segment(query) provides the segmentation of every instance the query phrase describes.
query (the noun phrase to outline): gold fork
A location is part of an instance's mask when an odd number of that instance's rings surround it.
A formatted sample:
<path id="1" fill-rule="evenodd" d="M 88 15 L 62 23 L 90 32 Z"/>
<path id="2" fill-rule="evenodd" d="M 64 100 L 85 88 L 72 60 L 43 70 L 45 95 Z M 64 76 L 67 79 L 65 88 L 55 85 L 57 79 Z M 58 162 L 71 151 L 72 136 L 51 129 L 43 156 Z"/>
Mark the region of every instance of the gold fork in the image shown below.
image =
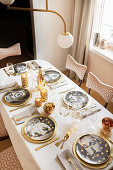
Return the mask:
<path id="1" fill-rule="evenodd" d="M 66 155 L 64 156 L 66 156 L 66 160 L 70 163 L 74 170 L 77 170 L 76 166 L 75 166 L 70 157 L 68 153 L 66 151 Z"/>

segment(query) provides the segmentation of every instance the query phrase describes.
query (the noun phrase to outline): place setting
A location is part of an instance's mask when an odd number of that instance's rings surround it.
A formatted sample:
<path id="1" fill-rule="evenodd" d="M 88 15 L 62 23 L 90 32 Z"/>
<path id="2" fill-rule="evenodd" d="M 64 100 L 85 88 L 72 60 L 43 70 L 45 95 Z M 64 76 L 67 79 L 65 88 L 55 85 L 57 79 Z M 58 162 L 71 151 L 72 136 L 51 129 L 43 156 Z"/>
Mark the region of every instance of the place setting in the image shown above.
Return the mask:
<path id="1" fill-rule="evenodd" d="M 81 119 L 93 114 L 97 112 L 101 111 L 101 107 L 100 109 L 96 104 L 91 102 L 89 97 L 84 93 L 80 91 L 75 90 L 71 90 L 67 92 L 66 91 L 62 97 L 61 95 L 61 101 L 60 114 L 63 116 L 68 116 L 70 114 L 74 117 L 75 115 L 75 119 L 77 114 L 80 119 L 81 117 Z"/>
<path id="2" fill-rule="evenodd" d="M 107 167 L 111 168 L 110 164 L 111 164 L 113 157 L 112 148 L 110 143 L 102 136 L 94 134 L 84 134 L 83 136 L 77 137 L 72 145 L 72 150 L 71 152 L 70 148 L 66 149 L 62 152 L 57 155 L 57 156 L 65 168 L 70 170 L 74 169 L 78 170 L 89 169 L 103 169 Z"/>
<path id="3" fill-rule="evenodd" d="M 45 83 L 47 84 L 50 89 L 55 89 L 63 86 L 68 84 L 65 79 L 64 79 L 62 74 L 59 72 L 55 70 L 49 70 L 45 71 L 43 75 Z"/>
<path id="4" fill-rule="evenodd" d="M 20 74 L 28 72 L 32 69 L 33 70 L 38 70 L 39 65 L 34 61 L 31 61 L 27 63 L 22 62 L 24 63 L 11 64 L 13 63 L 7 63 L 6 68 L 4 68 L 5 73 L 10 77 L 11 76 L 22 75 Z"/>

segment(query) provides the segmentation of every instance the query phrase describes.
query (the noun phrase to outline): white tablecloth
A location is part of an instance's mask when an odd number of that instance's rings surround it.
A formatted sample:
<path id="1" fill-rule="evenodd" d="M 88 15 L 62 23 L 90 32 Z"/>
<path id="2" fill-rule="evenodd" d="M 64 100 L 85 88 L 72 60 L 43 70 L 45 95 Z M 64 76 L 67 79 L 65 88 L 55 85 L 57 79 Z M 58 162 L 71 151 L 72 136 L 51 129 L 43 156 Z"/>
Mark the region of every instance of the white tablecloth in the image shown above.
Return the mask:
<path id="1" fill-rule="evenodd" d="M 63 168 L 57 157 L 57 154 L 68 148 L 68 149 L 72 150 L 72 145 L 75 139 L 86 132 L 89 117 L 83 119 L 79 122 L 74 121 L 72 117 L 71 116 L 63 117 L 59 114 L 59 111 L 61 103 L 61 99 L 64 94 L 57 94 L 62 91 L 73 87 L 77 90 L 85 92 L 79 87 L 69 79 L 65 76 L 62 77 L 69 83 L 67 85 L 51 90 L 48 88 L 49 97 L 48 101 L 52 101 L 54 102 L 56 107 L 53 114 L 50 116 L 53 117 L 56 121 L 58 126 L 56 136 L 60 136 L 62 138 L 67 131 L 73 128 L 75 128 L 70 135 L 70 137 L 65 144 L 63 149 L 61 151 L 60 147 L 56 148 L 55 143 L 51 143 L 51 144 L 43 148 L 38 151 L 35 151 L 35 148 L 41 144 L 34 144 L 29 142 L 22 136 L 21 131 L 22 124 L 18 125 L 16 125 L 12 118 L 14 115 L 20 113 L 26 109 L 26 108 L 12 112 L 8 112 L 13 108 L 6 105 L 2 102 L 2 98 L 3 94 L 0 94 L 1 101 L 0 102 L 0 109 L 5 125 L 10 137 L 13 146 L 22 166 L 24 170 L 39 170 L 37 169 L 46 170 L 62 170 Z M 113 117 L 113 115 L 101 105 L 97 102 L 91 97 L 89 96 L 90 99 L 92 104 L 96 104 L 99 108 L 103 108 L 100 112 L 96 113 L 97 117 L 95 122 L 92 123 L 95 124 L 95 129 L 93 133 L 99 134 L 101 121 L 103 117 L 109 116 L 107 117 Z M 0 69 L 0 83 L 1 81 L 5 81 L 8 79 L 15 79 L 21 86 L 21 81 L 20 76 L 12 76 L 11 78 L 7 76 L 3 69 Z M 42 60 L 38 60 L 36 61 L 41 67 L 42 65 L 42 69 L 46 69 L 51 67 L 56 70 L 58 70 L 46 61 Z M 29 103 L 32 103 L 34 106 L 34 102 L 35 98 L 38 94 L 39 93 L 33 92 L 33 96 Z M 43 107 L 42 107 L 38 109 L 41 114 L 43 113 Z M 113 133 L 111 137 L 113 140 Z M 113 167 L 113 162 L 110 166 L 112 165 Z M 87 132 L 88 134 L 88 129 Z M 89 168 L 84 168 L 87 169 Z"/>

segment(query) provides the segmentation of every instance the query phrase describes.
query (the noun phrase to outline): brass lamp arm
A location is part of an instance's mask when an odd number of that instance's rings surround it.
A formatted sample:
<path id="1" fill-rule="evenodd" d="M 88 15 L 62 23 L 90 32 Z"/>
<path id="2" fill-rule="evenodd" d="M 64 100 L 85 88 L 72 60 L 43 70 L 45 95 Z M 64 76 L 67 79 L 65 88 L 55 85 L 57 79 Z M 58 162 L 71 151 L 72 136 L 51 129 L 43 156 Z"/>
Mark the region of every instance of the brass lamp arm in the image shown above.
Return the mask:
<path id="1" fill-rule="evenodd" d="M 19 11 L 38 11 L 38 12 L 50 12 L 53 13 L 57 15 L 61 18 L 64 24 L 64 34 L 66 34 L 66 23 L 63 17 L 62 17 L 62 15 L 59 14 L 58 12 L 52 10 L 48 10 L 48 4 L 46 3 L 46 9 L 20 8 L 19 7 L 11 7 L 9 5 L 7 5 L 7 8 L 8 10 L 19 10 Z M 47 1 L 46 1 L 47 2 Z"/>

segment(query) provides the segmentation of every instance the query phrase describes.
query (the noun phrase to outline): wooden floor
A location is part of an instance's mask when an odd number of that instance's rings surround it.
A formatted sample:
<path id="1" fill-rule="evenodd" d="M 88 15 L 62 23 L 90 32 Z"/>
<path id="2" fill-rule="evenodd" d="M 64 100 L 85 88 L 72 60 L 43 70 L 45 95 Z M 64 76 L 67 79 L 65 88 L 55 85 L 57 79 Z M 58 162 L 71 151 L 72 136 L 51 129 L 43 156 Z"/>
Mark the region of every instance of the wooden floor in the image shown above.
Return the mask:
<path id="1" fill-rule="evenodd" d="M 97 100 L 100 104 L 104 105 L 105 103 L 105 101 L 103 99 L 99 94 L 92 90 L 91 92 L 91 96 Z M 1 142 L 0 140 L 0 153 L 2 151 L 10 146 L 11 146 L 11 144 L 10 139 L 8 139 L 6 140 Z M 113 115 L 113 102 L 110 102 L 107 107 L 107 108 Z M 83 83 L 82 83 L 81 87 L 84 91 L 88 92 L 88 88 L 85 86 L 85 82 Z M 74 79 L 73 81 L 77 84 L 78 84 Z"/>

